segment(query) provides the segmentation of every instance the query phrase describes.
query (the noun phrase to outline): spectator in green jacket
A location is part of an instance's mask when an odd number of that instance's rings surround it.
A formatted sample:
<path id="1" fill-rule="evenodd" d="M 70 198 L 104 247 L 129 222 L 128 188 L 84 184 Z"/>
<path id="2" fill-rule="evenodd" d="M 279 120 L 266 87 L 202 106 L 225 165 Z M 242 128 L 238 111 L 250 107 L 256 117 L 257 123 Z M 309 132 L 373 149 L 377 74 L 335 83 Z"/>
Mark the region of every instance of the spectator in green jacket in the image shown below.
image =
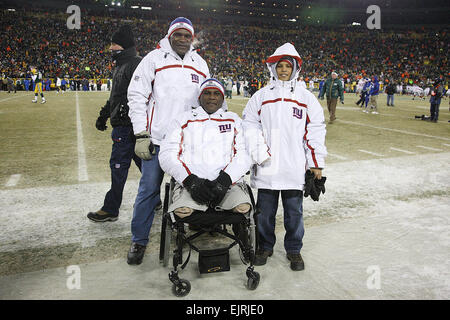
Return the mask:
<path id="1" fill-rule="evenodd" d="M 336 110 L 337 98 L 339 97 L 342 104 L 344 103 L 344 98 L 343 91 L 344 91 L 342 82 L 338 78 L 338 74 L 335 72 L 331 72 L 331 78 L 327 79 L 320 92 L 318 98 L 323 100 L 325 95 L 327 99 L 327 105 L 330 117 L 329 124 L 332 124 L 335 119 L 336 119 L 335 114 Z"/>

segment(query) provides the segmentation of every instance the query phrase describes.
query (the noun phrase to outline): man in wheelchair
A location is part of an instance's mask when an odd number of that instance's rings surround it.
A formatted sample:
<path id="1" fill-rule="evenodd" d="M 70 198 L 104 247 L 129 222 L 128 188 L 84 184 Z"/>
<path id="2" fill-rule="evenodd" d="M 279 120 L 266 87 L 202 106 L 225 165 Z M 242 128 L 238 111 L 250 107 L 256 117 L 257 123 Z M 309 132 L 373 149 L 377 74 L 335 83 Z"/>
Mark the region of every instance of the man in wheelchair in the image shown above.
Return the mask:
<path id="1" fill-rule="evenodd" d="M 183 218 L 190 216 L 194 211 L 206 211 L 211 208 L 217 211 L 230 211 L 234 213 L 248 213 L 251 209 L 251 202 L 243 177 L 250 168 L 251 160 L 246 151 L 242 126 L 240 117 L 235 113 L 227 111 L 224 99 L 224 89 L 221 83 L 215 79 L 207 79 L 200 87 L 199 106 L 180 115 L 170 123 L 164 139 L 161 145 L 159 159 L 161 168 L 168 174 L 174 178 L 176 182 L 173 192 L 172 202 L 169 207 L 168 212 L 174 212 L 178 217 Z"/>
<path id="2" fill-rule="evenodd" d="M 259 274 L 253 270 L 253 245 L 255 230 L 252 221 L 253 198 L 249 189 L 243 178 L 250 168 L 252 163 L 246 149 L 243 130 L 240 117 L 235 113 L 227 111 L 224 95 L 225 91 L 221 83 L 215 79 L 207 79 L 201 85 L 198 106 L 177 116 L 168 126 L 164 139 L 160 146 L 159 160 L 161 168 L 176 181 L 169 188 L 166 186 L 165 212 L 172 213 L 171 220 L 177 228 L 177 249 L 175 249 L 173 259 L 174 269 L 168 276 L 173 285 L 172 289 L 175 295 L 183 296 L 189 293 L 190 285 L 188 281 L 178 277 L 177 265 L 182 263 L 182 248 L 185 240 L 190 247 L 199 252 L 199 269 L 201 273 L 229 271 L 229 258 L 228 251 L 234 244 L 239 243 L 244 259 L 251 263 L 246 272 L 248 278 L 247 289 L 254 290 L 259 284 Z M 189 241 L 207 229 L 217 231 L 228 238 L 229 234 L 218 226 L 232 223 L 235 241 L 226 248 L 211 250 L 200 250 Z M 199 227 L 201 230 L 188 238 L 184 237 L 182 228 L 185 223 Z M 160 260 L 167 259 L 166 250 L 168 240 L 162 237 L 160 252 Z M 189 259 L 190 254 L 181 268 L 183 269 Z M 165 229 L 165 221 L 163 216 L 162 228 Z"/>

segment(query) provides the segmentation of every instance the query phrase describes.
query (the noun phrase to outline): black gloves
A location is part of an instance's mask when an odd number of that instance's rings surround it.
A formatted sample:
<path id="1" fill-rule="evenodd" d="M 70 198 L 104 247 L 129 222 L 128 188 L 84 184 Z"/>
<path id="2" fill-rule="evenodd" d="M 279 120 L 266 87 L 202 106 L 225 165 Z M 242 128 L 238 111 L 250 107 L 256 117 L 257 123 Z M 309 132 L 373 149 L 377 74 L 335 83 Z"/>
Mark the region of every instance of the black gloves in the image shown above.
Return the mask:
<path id="1" fill-rule="evenodd" d="M 307 170 L 305 175 L 305 179 L 304 196 L 305 197 L 311 196 L 311 198 L 315 201 L 319 201 L 319 198 L 321 191 L 324 195 L 325 191 L 325 185 L 326 177 L 322 177 L 319 181 L 319 179 L 315 179 L 315 176 L 313 172 L 309 170 Z"/>
<path id="2" fill-rule="evenodd" d="M 101 131 L 105 131 L 107 128 L 106 124 L 107 120 L 109 117 L 109 112 L 110 106 L 109 99 L 103 107 L 102 107 L 99 113 L 99 117 L 97 118 L 96 123 L 95 125 L 97 129 Z"/>
<path id="3" fill-rule="evenodd" d="M 213 200 L 215 196 L 211 189 L 210 182 L 209 180 L 200 178 L 194 174 L 191 174 L 183 181 L 183 185 L 188 191 L 191 195 L 192 199 L 200 204 L 207 204 Z"/>
<path id="4" fill-rule="evenodd" d="M 101 131 L 105 131 L 107 129 L 106 122 L 107 122 L 107 118 L 103 117 L 104 116 L 99 116 L 96 121 L 95 125 L 97 129 Z"/>
<path id="5" fill-rule="evenodd" d="M 211 189 L 214 194 L 215 194 L 215 198 L 212 200 L 212 204 L 215 206 L 219 204 L 223 199 L 232 183 L 232 181 L 229 175 L 222 170 L 221 170 L 218 177 L 214 180 L 211 183 Z"/>
<path id="6" fill-rule="evenodd" d="M 205 179 L 200 178 L 194 174 L 190 174 L 183 182 L 183 185 L 188 191 L 190 193 L 193 200 L 201 204 L 206 204 L 214 207 L 222 201 L 230 187 L 232 183 L 230 176 L 222 170 L 219 175 L 216 179 L 212 181 Z"/>

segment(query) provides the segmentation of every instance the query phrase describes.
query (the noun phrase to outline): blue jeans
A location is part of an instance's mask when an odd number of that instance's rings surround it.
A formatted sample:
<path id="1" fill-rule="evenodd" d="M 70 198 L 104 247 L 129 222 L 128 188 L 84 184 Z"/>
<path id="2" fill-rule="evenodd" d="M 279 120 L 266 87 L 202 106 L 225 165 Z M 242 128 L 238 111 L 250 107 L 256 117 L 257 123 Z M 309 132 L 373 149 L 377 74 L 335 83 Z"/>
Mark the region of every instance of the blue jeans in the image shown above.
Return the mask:
<path id="1" fill-rule="evenodd" d="M 155 145 L 156 154 L 152 156 L 152 160 L 142 160 L 142 175 L 139 184 L 138 193 L 135 201 L 131 225 L 132 241 L 142 245 L 147 245 L 149 239 L 149 235 L 155 213 L 155 209 L 160 201 L 160 187 L 163 179 L 164 173 L 160 167 L 158 158 L 160 147 Z"/>
<path id="2" fill-rule="evenodd" d="M 435 120 L 437 121 L 439 116 L 439 107 L 441 102 L 441 98 L 436 98 L 432 97 L 430 100 L 431 103 L 430 108 L 430 117 L 432 121 Z"/>
<path id="3" fill-rule="evenodd" d="M 388 107 L 389 105 L 393 106 L 394 102 L 394 96 L 393 94 L 391 95 L 388 94 L 387 97 L 387 103 Z M 391 100 L 391 104 L 390 102 Z"/>
<path id="4" fill-rule="evenodd" d="M 114 127 L 111 134 L 111 137 L 113 141 L 112 150 L 110 158 L 111 178 L 111 188 L 107 193 L 104 200 L 104 206 L 100 209 L 118 217 L 120 205 L 121 206 L 124 187 L 127 179 L 128 173 L 132 161 L 133 159 L 137 167 L 141 170 L 141 159 L 135 155 L 134 149 L 135 145 L 135 140 L 132 127 L 125 127 L 122 126 L 118 127 Z"/>
<path id="5" fill-rule="evenodd" d="M 302 239 L 304 235 L 303 210 L 302 211 L 303 193 L 301 190 L 281 190 L 281 194 L 284 213 L 284 225 L 286 232 L 284 239 L 284 246 L 287 254 L 300 253 L 303 244 Z M 257 217 L 258 237 L 258 248 L 268 251 L 272 251 L 276 241 L 275 228 L 276 215 L 280 190 L 258 189 L 257 204 L 259 211 Z"/>

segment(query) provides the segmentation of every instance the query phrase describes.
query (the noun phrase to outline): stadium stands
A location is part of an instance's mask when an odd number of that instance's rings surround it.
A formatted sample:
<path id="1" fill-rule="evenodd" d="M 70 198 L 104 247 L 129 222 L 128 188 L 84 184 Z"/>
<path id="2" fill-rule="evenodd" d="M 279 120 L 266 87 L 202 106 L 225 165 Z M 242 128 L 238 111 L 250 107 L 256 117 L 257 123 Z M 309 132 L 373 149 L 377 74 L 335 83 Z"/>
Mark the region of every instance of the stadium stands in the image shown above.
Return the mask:
<path id="1" fill-rule="evenodd" d="M 212 74 L 217 77 L 231 76 L 243 80 L 258 79 L 263 83 L 268 77 L 265 60 L 279 45 L 288 41 L 293 43 L 304 60 L 302 74 L 306 80 L 310 78 L 317 80 L 325 77 L 334 69 L 341 77 L 355 81 L 361 76 L 379 75 L 382 80 L 390 78 L 397 82 L 429 83 L 440 75 L 448 77 L 448 54 L 450 43 L 448 27 L 430 25 L 417 27 L 401 26 L 380 30 L 369 30 L 363 26 L 320 26 L 292 24 L 287 23 L 275 26 L 269 23 L 216 24 L 210 18 L 202 20 L 194 18 L 195 29 L 200 41 L 198 49 L 208 62 Z M 33 10 L 18 9 L 11 11 L 4 9 L 0 12 L 1 27 L 0 46 L 3 53 L 0 59 L 0 70 L 2 74 L 16 78 L 27 78 L 30 66 L 37 65 L 44 70 L 44 77 L 66 76 L 70 78 L 103 79 L 110 78 L 112 63 L 108 48 L 111 35 L 121 23 L 131 23 L 137 39 L 137 48 L 141 56 L 151 51 L 165 34 L 169 19 L 145 19 L 108 11 L 83 14 L 81 30 L 71 30 L 66 27 L 67 14 L 62 10 L 37 8 Z"/>

